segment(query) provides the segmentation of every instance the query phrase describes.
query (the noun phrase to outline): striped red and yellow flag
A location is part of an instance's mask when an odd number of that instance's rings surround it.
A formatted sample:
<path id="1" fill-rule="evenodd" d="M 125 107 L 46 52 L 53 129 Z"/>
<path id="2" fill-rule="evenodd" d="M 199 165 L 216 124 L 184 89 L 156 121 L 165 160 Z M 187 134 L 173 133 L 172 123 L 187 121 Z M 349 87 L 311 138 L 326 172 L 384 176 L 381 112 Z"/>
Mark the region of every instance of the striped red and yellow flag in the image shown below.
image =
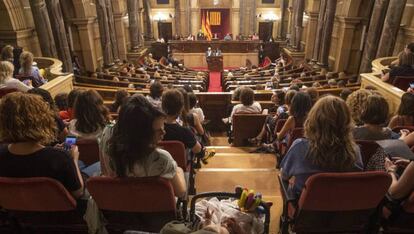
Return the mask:
<path id="1" fill-rule="evenodd" d="M 210 11 L 210 25 L 221 25 L 221 12 L 212 11 L 211 13 Z"/>
<path id="2" fill-rule="evenodd" d="M 206 12 L 205 27 L 207 34 L 205 35 L 208 40 L 211 40 L 212 38 L 212 34 L 210 24 L 209 15 L 209 11 Z"/>

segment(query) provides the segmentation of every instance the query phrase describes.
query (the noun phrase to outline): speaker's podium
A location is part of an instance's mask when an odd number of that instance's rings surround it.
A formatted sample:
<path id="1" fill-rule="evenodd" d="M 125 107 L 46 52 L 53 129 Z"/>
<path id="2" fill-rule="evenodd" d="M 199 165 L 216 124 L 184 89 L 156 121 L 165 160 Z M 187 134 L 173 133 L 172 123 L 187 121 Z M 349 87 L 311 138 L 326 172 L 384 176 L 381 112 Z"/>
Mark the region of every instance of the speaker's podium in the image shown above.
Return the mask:
<path id="1" fill-rule="evenodd" d="M 221 55 L 214 55 L 210 56 L 207 56 L 207 62 L 209 71 L 222 72 L 223 70 L 223 56 Z"/>

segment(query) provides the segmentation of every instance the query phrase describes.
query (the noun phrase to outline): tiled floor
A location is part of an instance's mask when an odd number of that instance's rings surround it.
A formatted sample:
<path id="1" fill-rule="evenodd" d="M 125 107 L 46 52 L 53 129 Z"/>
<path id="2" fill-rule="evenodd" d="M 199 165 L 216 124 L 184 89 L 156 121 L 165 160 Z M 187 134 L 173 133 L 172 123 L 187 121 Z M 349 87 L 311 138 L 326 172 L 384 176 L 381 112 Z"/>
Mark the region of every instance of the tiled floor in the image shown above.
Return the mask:
<path id="1" fill-rule="evenodd" d="M 212 139 L 213 146 L 207 148 L 210 150 L 216 150 L 216 155 L 210 159 L 208 164 L 198 171 L 196 177 L 196 184 L 197 192 L 218 191 L 226 191 L 233 192 L 236 185 L 240 185 L 252 189 L 263 194 L 265 200 L 273 203 L 271 210 L 271 216 L 270 233 L 278 233 L 279 219 L 282 209 L 282 199 L 280 193 L 279 185 L 277 179 L 277 175 L 279 171 L 275 169 L 276 161 L 275 156 L 271 154 L 267 154 L 249 153 L 255 148 L 247 147 L 231 147 L 227 142 L 227 138 L 222 136 L 214 136 Z"/>

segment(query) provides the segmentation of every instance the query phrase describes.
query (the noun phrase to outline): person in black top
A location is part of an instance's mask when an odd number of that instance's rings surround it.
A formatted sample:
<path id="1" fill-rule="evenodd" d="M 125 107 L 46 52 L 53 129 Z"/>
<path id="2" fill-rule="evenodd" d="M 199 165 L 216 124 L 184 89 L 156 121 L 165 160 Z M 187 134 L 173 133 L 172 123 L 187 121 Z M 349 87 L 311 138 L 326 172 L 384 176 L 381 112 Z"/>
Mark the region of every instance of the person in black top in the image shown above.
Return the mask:
<path id="1" fill-rule="evenodd" d="M 47 177 L 55 179 L 61 183 L 76 199 L 83 195 L 84 184 L 77 163 L 79 153 L 76 146 L 72 146 L 69 153 L 57 148 L 45 146 L 56 139 L 56 127 L 55 114 L 45 102 L 37 95 L 15 92 L 2 97 L 0 104 L 0 141 L 9 143 L 0 147 L 0 177 L 7 177 L 23 178 L 30 177 Z"/>
<path id="2" fill-rule="evenodd" d="M 407 53 L 403 52 L 399 54 L 398 65 L 398 66 L 392 68 L 389 72 L 382 76 L 382 80 L 386 82 L 391 83 L 393 82 L 395 77 L 400 76 L 414 76 L 414 53 Z"/>
<path id="3" fill-rule="evenodd" d="M 187 149 L 191 149 L 192 153 L 197 153 L 201 152 L 202 148 L 200 144 L 196 139 L 192 131 L 188 128 L 181 126 L 177 121 L 183 109 L 184 105 L 184 99 L 182 93 L 175 89 L 171 89 L 163 93 L 162 100 L 162 110 L 166 113 L 167 117 L 165 123 L 165 129 L 166 133 L 164 136 L 164 140 L 175 140 L 179 141 L 183 143 Z"/>

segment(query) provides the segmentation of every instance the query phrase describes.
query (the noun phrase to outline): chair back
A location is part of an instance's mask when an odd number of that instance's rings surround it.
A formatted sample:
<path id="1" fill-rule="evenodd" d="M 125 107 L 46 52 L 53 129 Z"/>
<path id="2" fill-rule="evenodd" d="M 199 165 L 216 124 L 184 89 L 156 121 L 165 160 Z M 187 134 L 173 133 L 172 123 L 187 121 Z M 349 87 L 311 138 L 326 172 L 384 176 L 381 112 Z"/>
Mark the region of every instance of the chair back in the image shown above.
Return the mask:
<path id="1" fill-rule="evenodd" d="M 267 115 L 263 114 L 235 114 L 234 113 L 232 122 L 233 128 L 233 135 L 234 137 L 233 146 L 244 146 L 248 144 L 248 138 L 252 138 L 258 135 L 262 128 L 266 119 Z"/>
<path id="2" fill-rule="evenodd" d="M 391 183 L 391 178 L 387 173 L 374 171 L 374 172 L 327 173 L 322 173 L 316 174 L 308 178 L 306 182 L 298 203 L 298 209 L 295 224 L 295 229 L 298 233 L 304 230 L 311 232 L 317 232 L 321 231 L 328 232 L 347 232 L 367 230 L 370 226 L 373 215 L 377 214 L 378 208 L 386 193 Z"/>
<path id="3" fill-rule="evenodd" d="M 406 233 L 414 233 L 414 192 L 412 192 L 410 196 L 405 200 L 401 204 L 402 210 L 397 213 L 390 216 L 391 211 L 385 208 L 383 214 L 386 218 L 383 223 L 384 233 L 393 233 L 397 234 Z"/>
<path id="4" fill-rule="evenodd" d="M 396 76 L 392 82 L 393 85 L 398 88 L 404 91 L 406 91 L 410 86 L 409 84 L 412 82 L 414 82 L 414 76 Z"/>
<path id="5" fill-rule="evenodd" d="M 76 144 L 78 146 L 79 154 L 79 160 L 83 161 L 86 165 L 90 165 L 94 163 L 99 161 L 99 147 L 98 143 L 96 139 L 86 139 L 78 138 Z"/>
<path id="6" fill-rule="evenodd" d="M 368 163 L 371 158 L 376 152 L 380 146 L 374 141 L 366 140 L 356 140 L 356 143 L 359 145 L 361 153 L 364 170 L 368 164 Z"/>
<path id="7" fill-rule="evenodd" d="M 155 232 L 159 232 L 162 227 L 168 222 L 176 219 L 176 204 L 172 186 L 168 180 L 160 177 L 125 178 L 105 177 L 90 177 L 87 182 L 87 188 L 103 214 L 108 223 L 107 227 L 109 230 L 114 229 L 129 230 L 127 229 Z"/>
<path id="8" fill-rule="evenodd" d="M 64 187 L 61 183 L 53 179 L 44 177 L 26 178 L 16 178 L 0 177 L 0 206 L 9 210 L 32 211 L 66 211 L 76 209 L 76 202 L 69 192 Z"/>
<path id="9" fill-rule="evenodd" d="M 187 172 L 187 163 L 186 152 L 185 147 L 183 143 L 179 141 L 161 141 L 158 145 L 165 150 L 169 152 L 175 161 L 176 161 L 178 166 L 183 169 L 184 172 Z"/>
<path id="10" fill-rule="evenodd" d="M 39 231 L 38 233 L 50 233 L 51 230 L 57 231 L 68 230 L 87 231 L 87 227 L 82 217 L 83 215 L 78 210 L 76 201 L 60 182 L 51 178 L 44 177 L 22 178 L 16 178 L 0 177 L 0 206 L 8 211 L 12 217 L 16 218 L 18 223 L 23 226 L 27 226 Z"/>
<path id="11" fill-rule="evenodd" d="M 1 88 L 0 91 L 0 98 L 1 98 L 9 93 L 15 92 L 18 90 L 14 88 Z"/>

